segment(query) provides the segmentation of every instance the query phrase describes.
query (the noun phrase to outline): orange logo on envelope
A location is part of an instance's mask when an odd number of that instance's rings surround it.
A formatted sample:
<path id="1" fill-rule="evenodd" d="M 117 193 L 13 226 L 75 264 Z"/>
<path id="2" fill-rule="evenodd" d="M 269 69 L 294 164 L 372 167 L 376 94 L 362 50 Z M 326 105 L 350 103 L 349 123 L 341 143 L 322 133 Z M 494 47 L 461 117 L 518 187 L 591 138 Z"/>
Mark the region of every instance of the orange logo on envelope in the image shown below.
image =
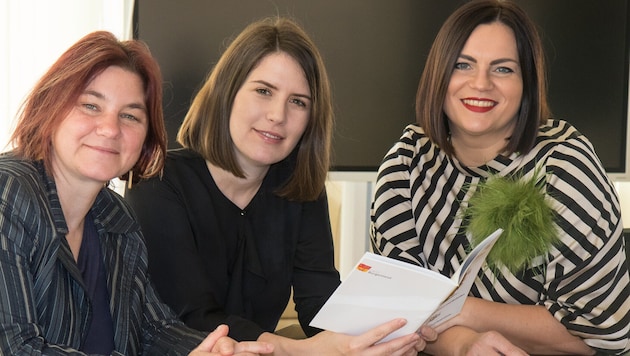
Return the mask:
<path id="1" fill-rule="evenodd" d="M 357 266 L 358 271 L 365 272 L 369 270 L 370 268 L 371 270 L 371 266 L 361 263 Z"/>

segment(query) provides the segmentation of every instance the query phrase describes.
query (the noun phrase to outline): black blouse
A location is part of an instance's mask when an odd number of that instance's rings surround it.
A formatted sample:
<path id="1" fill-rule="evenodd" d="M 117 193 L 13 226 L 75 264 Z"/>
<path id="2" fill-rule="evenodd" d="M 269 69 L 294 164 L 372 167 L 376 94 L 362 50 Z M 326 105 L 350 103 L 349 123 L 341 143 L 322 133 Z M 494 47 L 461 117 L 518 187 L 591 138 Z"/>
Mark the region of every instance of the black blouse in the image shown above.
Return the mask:
<path id="1" fill-rule="evenodd" d="M 241 210 L 221 193 L 211 176 L 203 158 L 190 150 L 181 149 L 168 152 L 163 176 L 136 185 L 124 194 L 136 212 L 144 232 L 149 254 L 149 271 L 160 295 L 180 316 L 188 326 L 209 332 L 222 323 L 230 325 L 230 336 L 238 340 L 255 340 L 264 331 L 273 332 L 287 304 L 293 286 L 299 321 L 308 336 L 319 331 L 307 325 L 339 283 L 339 275 L 334 266 L 334 254 L 326 194 L 312 202 L 291 202 L 272 193 L 288 179 L 292 167 L 284 161 L 271 167 L 258 192 L 247 207 Z"/>

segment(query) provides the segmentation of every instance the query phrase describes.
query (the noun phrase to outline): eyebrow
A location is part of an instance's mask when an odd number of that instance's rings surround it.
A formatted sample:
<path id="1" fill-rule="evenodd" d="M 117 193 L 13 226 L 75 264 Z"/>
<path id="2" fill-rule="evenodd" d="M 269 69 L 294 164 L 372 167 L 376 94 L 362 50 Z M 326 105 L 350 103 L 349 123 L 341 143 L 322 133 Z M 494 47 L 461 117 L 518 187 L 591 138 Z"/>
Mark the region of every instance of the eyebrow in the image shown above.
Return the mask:
<path id="1" fill-rule="evenodd" d="M 125 107 L 133 109 L 138 109 L 147 112 L 147 109 L 144 103 L 137 103 L 133 102 L 131 103 L 126 105 Z M 92 90 L 87 90 L 83 92 L 83 95 L 89 95 L 94 96 L 99 99 L 105 100 L 107 99 L 102 93 Z"/>
<path id="2" fill-rule="evenodd" d="M 495 65 L 507 62 L 511 62 L 516 64 L 519 65 L 519 61 L 509 58 L 500 58 L 494 60 L 490 62 L 491 65 Z M 476 59 L 473 57 L 468 55 L 462 54 L 460 54 L 459 57 L 468 60 L 472 62 L 477 63 Z"/>
<path id="3" fill-rule="evenodd" d="M 262 84 L 266 86 L 268 86 L 273 89 L 275 90 L 279 89 L 276 86 L 264 80 L 254 80 L 251 82 Z M 293 93 L 292 95 L 310 100 L 312 101 L 312 100 L 311 96 L 304 94 L 297 93 Z"/>

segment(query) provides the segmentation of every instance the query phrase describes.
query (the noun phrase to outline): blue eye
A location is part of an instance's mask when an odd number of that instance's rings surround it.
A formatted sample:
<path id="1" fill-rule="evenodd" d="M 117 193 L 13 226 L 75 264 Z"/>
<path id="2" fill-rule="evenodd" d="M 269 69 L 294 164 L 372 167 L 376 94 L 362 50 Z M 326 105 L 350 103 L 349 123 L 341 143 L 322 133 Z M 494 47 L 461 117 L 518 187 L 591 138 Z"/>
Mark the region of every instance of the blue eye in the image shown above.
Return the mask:
<path id="1" fill-rule="evenodd" d="M 120 116 L 123 118 L 128 119 L 134 121 L 140 121 L 136 116 L 129 114 L 121 114 Z"/>
<path id="2" fill-rule="evenodd" d="M 470 69 L 470 67 L 471 67 L 469 63 L 461 62 L 459 62 L 455 64 L 455 69 L 460 70 Z"/>

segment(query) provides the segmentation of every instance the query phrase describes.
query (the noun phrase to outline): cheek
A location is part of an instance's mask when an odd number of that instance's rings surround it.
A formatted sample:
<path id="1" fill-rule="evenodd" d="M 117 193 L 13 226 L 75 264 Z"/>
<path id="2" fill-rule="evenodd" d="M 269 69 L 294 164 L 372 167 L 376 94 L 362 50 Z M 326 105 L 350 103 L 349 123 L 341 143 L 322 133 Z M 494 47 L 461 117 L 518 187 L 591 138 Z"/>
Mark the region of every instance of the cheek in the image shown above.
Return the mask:
<path id="1" fill-rule="evenodd" d="M 505 92 L 510 94 L 509 95 L 513 98 L 520 103 L 522 99 L 523 93 L 523 86 L 522 79 L 518 79 L 506 84 L 504 88 Z"/>
<path id="2" fill-rule="evenodd" d="M 127 136 L 128 138 L 127 143 L 129 144 L 129 148 L 131 149 L 133 154 L 139 156 L 145 143 L 147 139 L 148 135 L 147 128 L 143 129 L 139 129 L 130 131 Z"/>
<path id="3" fill-rule="evenodd" d="M 459 87 L 460 89 L 460 85 L 456 80 L 452 79 L 451 80 L 448 86 L 444 102 L 444 105 L 443 110 L 446 111 L 452 110 L 455 104 L 459 102 L 459 100 L 457 94 Z"/>
<path id="4" fill-rule="evenodd" d="M 300 140 L 307 128 L 310 121 L 310 119 L 308 115 L 305 117 L 301 117 L 293 122 L 295 122 L 295 124 L 293 129 L 295 133 L 295 137 L 296 143 Z"/>
<path id="5" fill-rule="evenodd" d="M 509 93 L 510 97 L 510 101 L 513 107 L 513 111 L 517 111 L 521 108 L 520 107 L 523 97 L 523 92 L 521 87 L 513 87 L 510 91 Z"/>
<path id="6" fill-rule="evenodd" d="M 458 100 L 453 96 L 451 94 L 447 92 L 447 95 L 444 102 L 443 106 L 443 110 L 445 114 L 449 117 L 452 117 L 455 109 L 456 102 L 458 102 Z"/>

